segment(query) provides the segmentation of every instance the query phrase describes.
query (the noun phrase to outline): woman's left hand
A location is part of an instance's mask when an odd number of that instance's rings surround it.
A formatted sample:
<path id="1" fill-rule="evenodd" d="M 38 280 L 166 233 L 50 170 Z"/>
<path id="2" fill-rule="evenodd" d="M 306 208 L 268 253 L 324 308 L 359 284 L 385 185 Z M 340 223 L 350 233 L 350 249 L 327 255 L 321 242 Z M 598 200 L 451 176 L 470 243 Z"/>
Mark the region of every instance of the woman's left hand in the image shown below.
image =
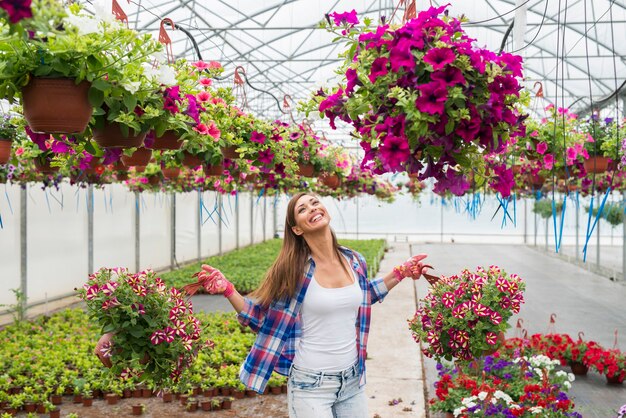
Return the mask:
<path id="1" fill-rule="evenodd" d="M 425 254 L 419 254 L 410 258 L 405 262 L 401 265 L 394 268 L 393 271 L 396 277 L 399 281 L 406 277 L 410 277 L 414 280 L 419 279 L 423 273 L 425 273 L 427 269 L 432 268 L 431 266 L 421 262 L 428 256 Z"/>

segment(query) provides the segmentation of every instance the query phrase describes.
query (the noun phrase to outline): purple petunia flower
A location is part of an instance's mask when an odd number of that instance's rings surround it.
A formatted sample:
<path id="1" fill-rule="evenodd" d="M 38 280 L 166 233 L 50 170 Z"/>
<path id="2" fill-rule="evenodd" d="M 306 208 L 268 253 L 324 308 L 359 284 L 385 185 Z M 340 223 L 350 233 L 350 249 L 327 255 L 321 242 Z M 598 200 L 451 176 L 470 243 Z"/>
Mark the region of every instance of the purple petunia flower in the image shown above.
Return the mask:
<path id="1" fill-rule="evenodd" d="M 335 12 L 328 15 L 333 19 L 335 26 L 340 26 L 344 24 L 355 25 L 359 24 L 359 20 L 358 20 L 356 11 L 354 9 L 349 12 L 339 13 Z"/>
<path id="2" fill-rule="evenodd" d="M 387 66 L 389 60 L 385 57 L 378 57 L 372 64 L 371 70 L 369 75 L 369 79 L 373 84 L 378 77 L 387 75 L 388 71 Z"/>
<path id="3" fill-rule="evenodd" d="M 427 113 L 432 115 L 437 114 L 442 115 L 445 111 L 445 103 L 448 97 L 447 90 L 444 85 L 436 81 L 420 85 L 419 90 L 422 96 L 416 100 L 416 108 L 422 112 Z"/>
<path id="4" fill-rule="evenodd" d="M 453 62 L 456 58 L 455 53 L 449 48 L 432 48 L 424 55 L 423 60 L 426 63 L 432 65 L 434 70 L 439 70 L 443 68 L 447 65 Z"/>
<path id="5" fill-rule="evenodd" d="M 403 169 L 403 164 L 408 160 L 410 153 L 409 145 L 407 139 L 403 137 L 389 135 L 384 139 L 379 148 L 379 156 L 380 160 L 387 171 L 396 172 Z"/>
<path id="6" fill-rule="evenodd" d="M 9 17 L 10 23 L 16 23 L 23 19 L 27 18 L 31 18 L 33 16 L 31 8 L 31 4 L 32 0 L 2 0 L 0 3 L 0 8 L 5 9 Z"/>
<path id="7" fill-rule="evenodd" d="M 253 131 L 250 138 L 251 142 L 259 143 L 260 144 L 264 144 L 266 139 L 266 136 L 262 133 L 257 131 Z"/>
<path id="8" fill-rule="evenodd" d="M 273 162 L 274 156 L 274 155 L 270 149 L 265 149 L 267 150 L 260 151 L 258 154 L 258 161 L 259 161 L 267 165 L 271 164 Z"/>

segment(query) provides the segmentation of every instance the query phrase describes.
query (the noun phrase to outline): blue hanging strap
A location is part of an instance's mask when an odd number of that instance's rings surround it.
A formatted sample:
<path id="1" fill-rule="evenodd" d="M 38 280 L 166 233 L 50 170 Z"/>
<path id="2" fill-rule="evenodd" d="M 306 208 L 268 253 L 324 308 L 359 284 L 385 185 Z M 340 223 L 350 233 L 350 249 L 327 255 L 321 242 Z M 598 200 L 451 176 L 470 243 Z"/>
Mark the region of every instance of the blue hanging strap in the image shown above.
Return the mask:
<path id="1" fill-rule="evenodd" d="M 109 193 L 109 205 L 111 213 L 113 213 L 113 205 L 112 207 L 113 196 L 112 189 Z"/>
<path id="2" fill-rule="evenodd" d="M 75 192 L 76 200 L 76 211 L 78 214 L 79 209 L 79 205 L 80 191 L 80 187 L 78 187 L 76 193 Z"/>
<path id="3" fill-rule="evenodd" d="M 51 212 L 51 208 L 49 200 L 48 192 L 47 189 L 44 189 L 45 196 L 47 205 L 49 212 L 50 214 Z"/>
<path id="4" fill-rule="evenodd" d="M 611 192 L 611 187 L 609 187 L 606 192 L 604 197 L 598 209 L 598 212 L 592 225 L 590 229 L 589 226 L 590 220 L 593 213 L 593 208 L 592 203 L 589 210 L 588 229 L 586 235 L 585 246 L 584 244 L 583 250 L 584 256 L 583 261 L 586 261 L 586 257 L 588 244 L 592 234 L 597 224 L 599 218 L 602 214 L 606 201 L 608 197 Z M 592 201 L 593 203 L 593 196 Z"/>
<path id="5" fill-rule="evenodd" d="M 567 196 L 568 195 L 566 195 L 563 200 L 562 211 L 561 210 L 559 234 L 558 235 L 558 240 L 555 240 L 556 249 L 555 250 L 557 254 L 560 250 L 560 246 L 562 242 L 562 237 L 564 225 L 564 218 L 566 210 Z M 553 200 L 553 217 L 555 214 L 554 212 L 555 208 L 555 204 Z M 568 194 L 569 196 L 569 191 Z"/>
<path id="6" fill-rule="evenodd" d="M 212 216 L 213 212 L 209 212 L 208 208 L 205 206 L 203 197 L 203 193 L 200 193 L 201 217 L 202 225 L 204 225 L 209 219 L 216 225 L 217 225 L 215 221 Z M 208 216 L 207 217 L 203 222 L 202 219 L 202 212 L 206 212 Z"/>
<path id="7" fill-rule="evenodd" d="M 11 213 L 13 216 L 13 211 L 11 203 L 7 189 L 5 183 L 5 196 Z"/>
<path id="8" fill-rule="evenodd" d="M 0 229 L 3 229 L 3 225 L 1 213 L 0 215 Z"/>
<path id="9" fill-rule="evenodd" d="M 221 211 L 219 212 L 220 218 L 224 224 L 224 225 L 228 227 L 229 222 L 227 214 L 225 210 L 224 203 L 222 199 L 221 206 Z"/>
<path id="10" fill-rule="evenodd" d="M 513 193 L 513 222 L 515 228 L 516 226 L 516 193 Z"/>
<path id="11" fill-rule="evenodd" d="M 145 211 L 146 207 L 147 206 L 144 198 L 143 194 L 144 193 L 140 194 L 141 198 L 141 206 L 142 212 Z"/>
<path id="12" fill-rule="evenodd" d="M 258 197 L 257 198 L 256 205 L 258 205 L 261 198 L 264 194 L 265 190 L 265 188 L 262 188 L 259 193 Z"/>

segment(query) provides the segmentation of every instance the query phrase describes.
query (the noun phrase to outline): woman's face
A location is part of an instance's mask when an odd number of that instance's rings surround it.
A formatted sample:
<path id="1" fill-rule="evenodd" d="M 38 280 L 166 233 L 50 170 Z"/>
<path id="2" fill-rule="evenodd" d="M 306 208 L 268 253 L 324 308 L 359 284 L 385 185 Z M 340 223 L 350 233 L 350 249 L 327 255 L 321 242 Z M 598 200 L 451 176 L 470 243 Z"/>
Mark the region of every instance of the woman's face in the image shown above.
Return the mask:
<path id="1" fill-rule="evenodd" d="M 322 230 L 323 229 L 328 227 L 330 222 L 330 217 L 325 207 L 320 201 L 318 197 L 311 195 L 303 195 L 297 200 L 294 210 L 295 225 L 291 230 L 297 235 L 301 235 Z"/>

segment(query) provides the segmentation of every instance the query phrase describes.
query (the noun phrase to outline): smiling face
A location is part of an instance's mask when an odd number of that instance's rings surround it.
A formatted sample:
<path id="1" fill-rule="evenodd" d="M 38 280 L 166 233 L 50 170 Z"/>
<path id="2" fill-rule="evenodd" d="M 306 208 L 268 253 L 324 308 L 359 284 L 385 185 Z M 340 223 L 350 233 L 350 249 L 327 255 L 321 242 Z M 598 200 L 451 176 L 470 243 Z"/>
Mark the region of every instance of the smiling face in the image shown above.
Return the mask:
<path id="1" fill-rule="evenodd" d="M 292 231 L 297 235 L 303 235 L 321 231 L 329 227 L 330 217 L 326 209 L 317 196 L 305 194 L 298 199 L 294 208 L 294 212 L 295 226 L 292 227 Z"/>

